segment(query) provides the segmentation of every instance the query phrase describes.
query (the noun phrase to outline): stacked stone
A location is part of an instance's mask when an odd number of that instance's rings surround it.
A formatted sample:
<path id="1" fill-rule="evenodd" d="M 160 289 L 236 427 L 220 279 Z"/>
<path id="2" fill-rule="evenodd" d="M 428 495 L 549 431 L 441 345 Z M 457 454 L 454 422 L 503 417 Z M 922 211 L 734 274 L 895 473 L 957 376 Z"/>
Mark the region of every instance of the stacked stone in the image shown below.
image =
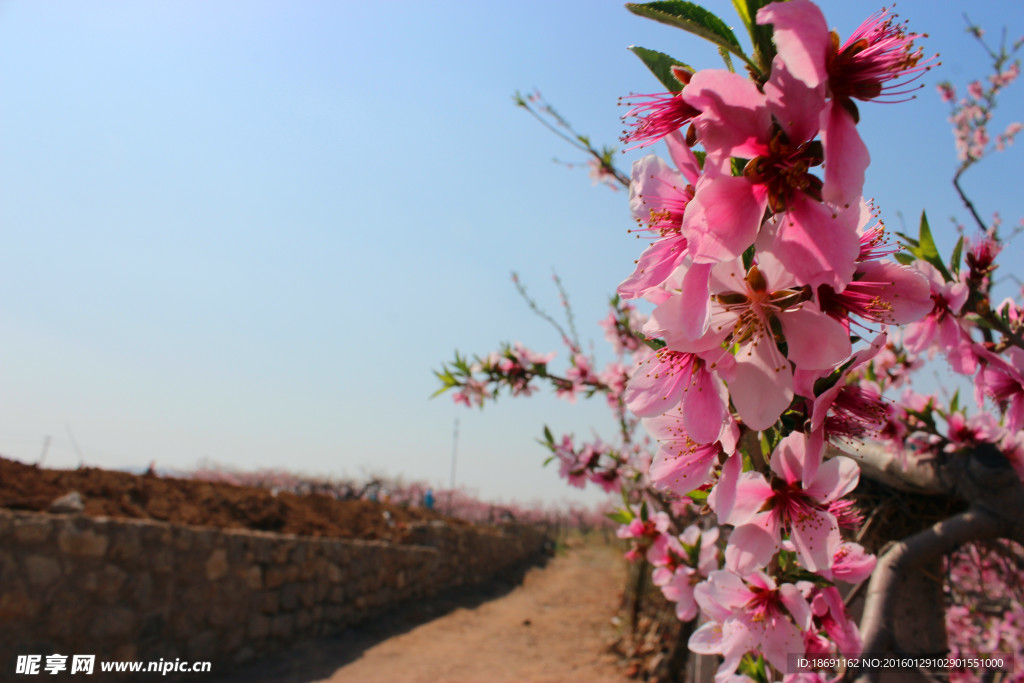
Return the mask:
<path id="1" fill-rule="evenodd" d="M 127 520 L 0 510 L 0 671 L 13 672 L 18 654 L 93 654 L 104 660 L 175 660 L 210 661 L 227 665 L 248 661 L 307 637 L 331 634 L 409 599 L 428 597 L 450 587 L 478 582 L 540 551 L 546 540 L 542 533 L 530 527 L 511 526 L 501 530 L 431 523 L 412 529 L 412 544 L 303 537 L 254 531 L 208 529 L 141 520 Z"/>

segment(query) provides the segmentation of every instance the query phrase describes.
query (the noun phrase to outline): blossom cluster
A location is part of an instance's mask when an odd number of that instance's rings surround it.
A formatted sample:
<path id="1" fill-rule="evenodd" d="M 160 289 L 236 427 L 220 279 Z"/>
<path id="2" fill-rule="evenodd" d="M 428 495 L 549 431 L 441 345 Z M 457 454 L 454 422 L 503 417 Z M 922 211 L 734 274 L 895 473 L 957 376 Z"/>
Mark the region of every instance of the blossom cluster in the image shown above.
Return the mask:
<path id="1" fill-rule="evenodd" d="M 925 216 L 917 239 L 901 234 L 909 254 L 891 245 L 884 226 L 861 195 L 869 154 L 857 131 L 859 102 L 901 100 L 934 59 L 924 59 L 915 35 L 885 9 L 871 17 L 844 42 L 828 30 L 820 10 L 808 0 L 762 6 L 755 24 L 772 28 L 772 43 L 759 46 L 768 68 L 748 63 L 749 79 L 728 71 L 671 66 L 670 92 L 633 100 L 624 141 L 636 148 L 664 141 L 671 163 L 651 154 L 634 163 L 630 195 L 633 217 L 652 240 L 619 290 L 620 297 L 648 299 L 656 308 L 642 330 L 658 348 L 638 361 L 623 398 L 660 445 L 648 474 L 656 488 L 706 501 L 725 531 L 723 566 L 696 583 L 693 595 L 706 621 L 689 642 L 693 651 L 723 656 L 717 679 L 765 673 L 753 664 L 758 652 L 776 672 L 787 673 L 786 653 L 859 652 L 860 639 L 831 582 L 864 580 L 875 561 L 843 536 L 842 528 L 859 528 L 861 516 L 847 496 L 858 483 L 858 466 L 845 456 L 825 458 L 829 443 L 853 448 L 866 439 L 886 443 L 903 463 L 987 451 L 1000 453 L 1024 480 L 1024 310 L 1012 299 L 990 304 L 996 259 L 1002 247 L 995 221 L 976 238 L 961 238 L 948 264 L 940 259 Z M 1020 69 L 1003 49 L 987 88 L 974 81 L 952 116 L 963 169 L 988 150 L 987 125 L 998 92 L 1014 81 Z M 959 374 L 973 377 L 979 413 L 970 416 L 955 398 L 950 406 L 910 389 L 910 373 L 939 352 Z M 1012 123 L 994 144 L 1001 150 L 1021 128 Z M 834 628 L 817 629 L 813 617 L 827 612 Z M 939 86 L 944 99 L 956 100 L 952 85 Z M 903 388 L 898 402 L 884 394 Z"/>
<path id="2" fill-rule="evenodd" d="M 951 598 L 953 603 L 947 612 L 947 629 L 956 636 L 951 643 L 951 658 L 975 653 L 1004 653 L 1013 658 L 1012 674 L 1005 679 L 1010 683 L 1024 682 L 1024 582 L 1021 568 L 1014 559 L 1024 553 L 1020 545 L 1010 542 L 999 542 L 982 547 L 973 545 L 960 550 L 948 559 L 946 568 L 951 576 Z M 978 672 L 966 670 L 951 673 L 950 680 L 960 683 L 976 679 Z"/>
<path id="3" fill-rule="evenodd" d="M 971 25 L 970 30 L 994 60 L 994 72 L 985 81 L 973 80 L 966 86 L 966 96 L 959 96 L 954 85 L 948 81 L 939 82 L 937 89 L 943 101 L 950 103 L 950 121 L 953 125 L 958 158 L 965 167 L 979 160 L 991 150 L 1002 151 L 1013 142 L 1024 126 L 1020 121 L 1010 122 L 993 140 L 990 131 L 998 94 L 1020 76 L 1020 61 L 1011 61 L 1011 57 L 1024 45 L 1024 38 L 1019 39 L 1009 49 L 1004 43 L 997 52 L 985 44 L 982 29 Z"/>
<path id="4" fill-rule="evenodd" d="M 958 242 L 950 260 L 940 258 L 925 215 L 916 238 L 901 234 L 898 246 L 862 192 L 871 155 L 857 128 L 863 103 L 904 101 L 937 59 L 925 57 L 918 36 L 886 9 L 871 16 L 843 41 L 812 0 L 741 2 L 754 50 L 749 58 L 724 23 L 688 2 L 627 5 L 632 12 L 698 33 L 744 61 L 747 75 L 728 69 L 695 70 L 661 53 L 631 47 L 669 91 L 630 97 L 623 141 L 633 150 L 664 143 L 668 156 L 646 155 L 634 163 L 628 182 L 601 162 L 608 176 L 627 186 L 636 232 L 649 239 L 602 324 L 618 358 L 599 373 L 568 334 L 571 367 L 559 376 L 549 375 L 545 358 L 512 346 L 470 364 L 463 358 L 438 377 L 468 406 L 496 396 L 503 385 L 515 395 L 529 395 L 534 377 L 548 380 L 563 398 L 603 393 L 620 422 L 622 443 L 614 448 L 599 441 L 577 446 L 571 436 L 543 439 L 570 485 L 621 489 L 625 506 L 613 515 L 631 559 L 649 563 L 656 584 L 684 622 L 701 616 L 689 643 L 691 651 L 722 657 L 715 681 L 823 680 L 835 671 L 793 671 L 788 655 L 859 654 L 862 635 L 847 613 L 839 584 L 858 584 L 870 577 L 877 561 L 855 539 L 865 520 L 851 497 L 861 473 L 856 461 L 839 453 L 869 441 L 885 444 L 902 463 L 964 456 L 984 448 L 1000 453 L 1024 480 L 1024 307 L 1012 298 L 992 304 L 993 274 L 1003 244 L 995 222 Z M 1015 80 L 1020 66 L 1003 49 L 987 86 L 974 81 L 961 101 L 951 84 L 940 85 L 942 99 L 950 101 L 963 170 L 988 149 L 987 124 L 996 94 Z M 970 414 L 955 395 L 950 402 L 916 392 L 912 374 L 940 353 L 956 373 L 973 378 L 978 413 Z M 959 651 L 978 634 L 978 620 L 952 609 L 948 624 L 960 629 Z M 658 447 L 652 457 L 633 432 L 636 423 L 636 416 Z M 993 145 L 1005 148 L 1021 128 L 1012 123 Z M 652 312 L 645 317 L 629 301 L 643 299 Z"/>
<path id="5" fill-rule="evenodd" d="M 456 354 L 454 360 L 434 373 L 443 383 L 437 394 L 453 389 L 452 398 L 458 404 L 482 407 L 486 402 L 496 400 L 503 392 L 515 397 L 530 397 L 544 385 L 551 386 L 557 397 L 574 403 L 579 396 L 589 398 L 599 394 L 603 395 L 619 426 L 619 432 L 613 444 L 596 437 L 590 441 L 578 443 L 573 434 L 566 434 L 556 439 L 546 426 L 541 443 L 552 453 L 545 464 L 557 461 L 559 474 L 573 487 L 584 488 L 589 482 L 609 493 L 631 487 L 650 458 L 647 448 L 649 440 L 637 437 L 638 421 L 627 413 L 622 398 L 629 375 L 628 368 L 647 348 L 634 330 L 642 325 L 645 319 L 632 304 L 615 297 L 610 302 L 608 315 L 599 323 L 616 357 L 599 370 L 592 355 L 585 354 L 576 338 L 556 324 L 569 355 L 568 366 L 558 373 L 549 367 L 557 354 L 536 352 L 519 343 L 502 345 L 501 350 L 471 359 Z M 517 285 L 531 307 L 548 320 L 554 322 L 546 313 L 541 312 L 516 280 Z M 571 309 L 563 291 L 562 302 L 571 321 Z"/>
<path id="6" fill-rule="evenodd" d="M 846 379 L 851 371 L 877 354 L 886 343 L 885 326 L 917 322 L 934 307 L 926 273 L 888 258 L 896 249 L 885 248 L 884 229 L 861 196 L 869 153 L 857 130 L 859 101 L 897 101 L 931 64 L 905 28 L 886 9 L 871 17 L 844 42 L 829 30 L 822 12 L 809 0 L 769 4 L 757 11 L 756 24 L 773 28 L 774 55 L 767 70 L 749 79 L 731 71 L 671 68 L 678 88 L 634 104 L 625 141 L 639 147 L 665 141 L 672 164 L 652 154 L 634 162 L 630 195 L 633 216 L 653 240 L 618 291 L 623 298 L 645 298 L 656 307 L 642 331 L 660 347 L 637 364 L 623 398 L 661 445 L 649 470 L 652 483 L 682 496 L 703 488 L 720 523 L 731 527 L 721 567 L 696 586 L 694 595 L 707 620 L 690 641 L 694 651 L 723 655 L 719 678 L 734 676 L 746 654 L 759 651 L 777 671 L 786 671 L 785 654 L 813 650 L 857 652 L 860 642 L 837 594 L 779 572 L 782 557 L 826 582 L 834 580 L 839 557 L 863 556 L 863 549 L 844 540 L 840 529 L 857 516 L 845 498 L 858 483 L 859 469 L 851 458 L 823 459 L 827 442 L 878 432 L 887 421 L 889 407 L 878 393 Z M 818 612 L 838 629 L 818 630 L 814 617 Z M 873 341 L 858 350 L 854 345 L 867 330 Z M 758 453 L 740 447 L 752 438 Z M 753 464 L 764 455 L 766 468 Z"/>

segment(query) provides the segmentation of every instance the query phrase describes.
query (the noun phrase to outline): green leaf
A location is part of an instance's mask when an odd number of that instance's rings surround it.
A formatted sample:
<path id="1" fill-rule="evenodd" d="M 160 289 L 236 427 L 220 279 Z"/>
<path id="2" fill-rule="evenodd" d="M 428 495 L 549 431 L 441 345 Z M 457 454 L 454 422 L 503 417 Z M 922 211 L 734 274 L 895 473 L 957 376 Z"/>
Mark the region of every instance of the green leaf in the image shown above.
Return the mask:
<path id="1" fill-rule="evenodd" d="M 950 268 L 953 274 L 959 275 L 961 262 L 961 258 L 964 241 L 964 237 L 962 235 L 958 240 L 954 248 L 950 263 Z"/>
<path id="2" fill-rule="evenodd" d="M 728 50 L 723 47 L 719 47 L 718 51 L 720 55 L 727 70 L 732 73 L 735 73 L 735 68 L 734 66 Z"/>
<path id="3" fill-rule="evenodd" d="M 756 11 L 751 11 L 750 3 L 746 0 L 731 0 L 734 8 L 746 27 L 750 27 L 754 22 Z"/>
<path id="4" fill-rule="evenodd" d="M 662 340 L 653 338 L 648 338 L 642 335 L 637 334 L 638 338 L 646 345 L 653 350 L 657 351 L 666 346 L 666 342 Z"/>
<path id="5" fill-rule="evenodd" d="M 901 232 L 897 231 L 895 232 L 900 238 L 904 240 L 905 244 L 911 247 L 915 247 L 915 248 L 919 246 L 919 241 Z"/>
<path id="6" fill-rule="evenodd" d="M 543 431 L 545 439 L 548 444 L 554 444 L 553 436 L 548 426 L 544 425 Z"/>
<path id="7" fill-rule="evenodd" d="M 904 252 L 898 252 L 892 255 L 900 264 L 904 265 L 908 265 L 912 264 L 915 259 L 911 255 Z"/>
<path id="8" fill-rule="evenodd" d="M 743 263 L 745 271 L 746 269 L 748 272 L 753 265 L 753 261 L 755 254 L 755 248 L 753 244 L 744 251 L 742 258 Z"/>
<path id="9" fill-rule="evenodd" d="M 919 232 L 919 245 L 923 258 L 938 257 L 938 252 L 931 233 L 928 221 L 925 213 L 923 210 L 921 218 Z"/>
<path id="10" fill-rule="evenodd" d="M 946 282 L 952 281 L 953 278 L 940 256 L 930 229 L 926 214 L 922 212 L 918 239 L 914 239 L 902 233 L 896 232 L 906 243 L 906 249 L 916 258 L 927 262 L 935 267 L 943 276 Z M 897 254 L 896 258 L 900 263 L 907 264 L 909 261 Z"/>
<path id="11" fill-rule="evenodd" d="M 731 175 L 734 177 L 742 176 L 746 167 L 750 160 L 736 157 L 730 157 L 730 163 Z"/>
<path id="12" fill-rule="evenodd" d="M 626 8 L 634 14 L 685 30 L 708 40 L 728 50 L 756 68 L 743 52 L 737 39 L 726 23 L 719 17 L 698 5 L 680 0 L 661 0 L 642 4 L 627 3 Z"/>
<path id="13" fill-rule="evenodd" d="M 959 387 L 954 394 L 951 400 L 950 405 L 950 413 L 955 413 L 959 411 Z"/>
<path id="14" fill-rule="evenodd" d="M 437 397 L 450 389 L 459 385 L 458 380 L 452 375 L 450 370 L 446 365 L 442 365 L 442 369 L 433 371 L 434 375 L 441 381 L 442 385 L 439 389 L 432 394 L 431 398 Z"/>
<path id="15" fill-rule="evenodd" d="M 698 489 L 685 494 L 695 502 L 701 504 L 705 504 L 708 498 L 709 492 L 710 491 Z"/>
<path id="16" fill-rule="evenodd" d="M 752 679 L 757 683 L 768 683 L 768 678 L 765 666 L 765 661 L 763 655 L 757 655 L 755 659 L 753 654 L 748 652 L 742 658 L 739 665 L 738 670 Z"/>
<path id="17" fill-rule="evenodd" d="M 799 581 L 807 581 L 821 587 L 828 587 L 835 586 L 835 583 L 824 577 L 801 568 L 795 568 L 787 573 L 786 579 L 789 582 L 795 583 Z"/>
<path id="18" fill-rule="evenodd" d="M 638 56 L 664 87 L 670 92 L 680 92 L 684 86 L 672 75 L 671 68 L 677 66 L 692 72 L 694 69 L 688 65 L 660 52 L 637 46 L 629 46 L 629 50 Z"/>
<path id="19" fill-rule="evenodd" d="M 925 212 L 922 212 L 919 236 L 919 246 L 916 251 L 912 250 L 915 255 L 931 264 L 937 268 L 947 282 L 953 279 L 939 255 L 938 251 L 931 233 Z"/>
<path id="20" fill-rule="evenodd" d="M 621 509 L 614 512 L 605 514 L 607 517 L 613 521 L 620 524 L 628 524 L 632 521 L 633 517 L 632 513 L 627 509 Z"/>
<path id="21" fill-rule="evenodd" d="M 771 63 L 776 51 L 772 38 L 772 28 L 768 25 L 760 25 L 755 21 L 758 10 L 774 0 L 732 0 L 732 4 L 748 32 L 753 46 L 753 56 L 763 73 L 770 73 Z"/>

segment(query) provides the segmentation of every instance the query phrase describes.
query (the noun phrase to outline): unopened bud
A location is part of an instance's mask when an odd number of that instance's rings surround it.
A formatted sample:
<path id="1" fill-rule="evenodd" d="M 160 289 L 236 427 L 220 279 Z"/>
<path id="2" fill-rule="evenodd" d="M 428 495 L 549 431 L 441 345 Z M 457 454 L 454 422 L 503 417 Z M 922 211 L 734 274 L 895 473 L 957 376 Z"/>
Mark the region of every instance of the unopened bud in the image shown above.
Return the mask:
<path id="1" fill-rule="evenodd" d="M 674 65 L 669 68 L 672 75 L 678 82 L 684 86 L 688 84 L 693 76 L 693 72 L 679 65 Z"/>

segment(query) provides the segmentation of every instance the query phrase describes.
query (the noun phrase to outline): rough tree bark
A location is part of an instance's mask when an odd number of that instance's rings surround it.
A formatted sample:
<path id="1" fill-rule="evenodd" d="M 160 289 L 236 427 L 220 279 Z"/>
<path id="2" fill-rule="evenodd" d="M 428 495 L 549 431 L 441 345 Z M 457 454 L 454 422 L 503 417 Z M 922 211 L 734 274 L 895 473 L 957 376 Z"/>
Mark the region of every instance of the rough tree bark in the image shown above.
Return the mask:
<path id="1" fill-rule="evenodd" d="M 832 452 L 852 456 L 862 465 L 862 475 L 904 491 L 951 497 L 969 504 L 966 511 L 939 522 L 890 546 L 881 553 L 868 587 L 861 625 L 864 652 L 871 655 L 944 654 L 947 650 L 941 577 L 942 557 L 969 542 L 1006 537 L 1024 543 L 1024 485 L 1003 456 L 997 452 L 981 449 L 904 467 L 883 449 L 866 445 L 853 452 Z M 878 670 L 851 672 L 859 683 L 875 683 L 886 680 Z M 892 672 L 905 682 L 907 672 Z M 928 674 L 920 673 L 920 679 L 927 680 Z"/>

